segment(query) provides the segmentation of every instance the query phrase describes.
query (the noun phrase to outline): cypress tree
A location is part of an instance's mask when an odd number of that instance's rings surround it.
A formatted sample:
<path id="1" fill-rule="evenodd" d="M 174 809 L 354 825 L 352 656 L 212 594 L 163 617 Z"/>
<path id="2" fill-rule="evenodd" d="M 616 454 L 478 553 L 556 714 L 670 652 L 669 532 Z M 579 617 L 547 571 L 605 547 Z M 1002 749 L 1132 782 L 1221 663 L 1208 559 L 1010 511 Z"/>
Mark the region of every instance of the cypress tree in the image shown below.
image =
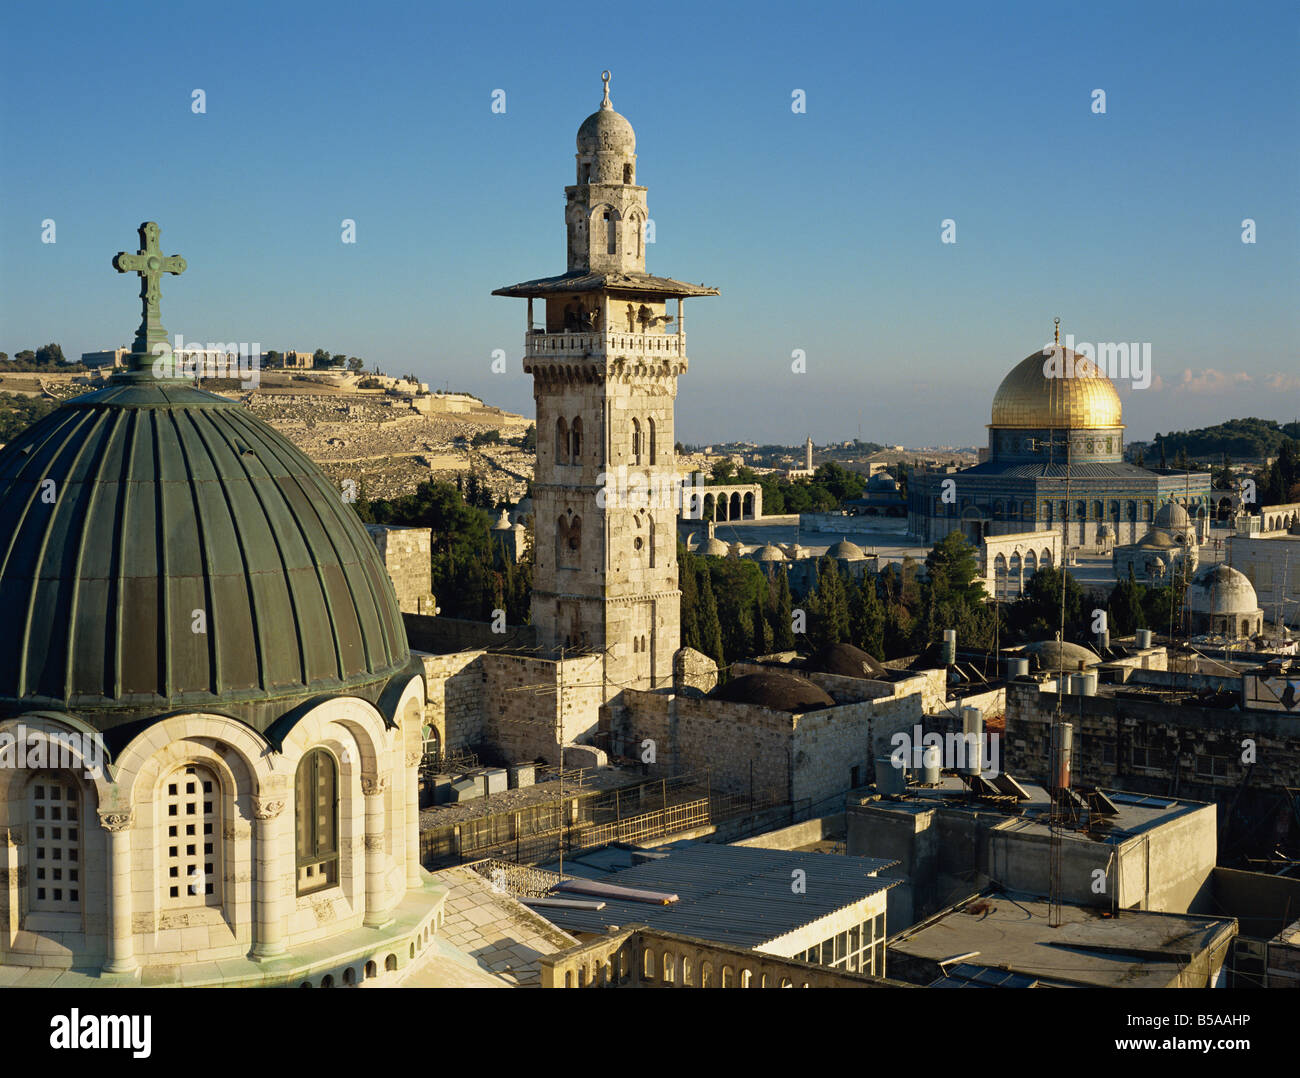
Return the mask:
<path id="1" fill-rule="evenodd" d="M 700 639 L 699 650 L 716 662 L 721 673 L 726 666 L 722 640 L 722 630 L 718 615 L 717 605 L 709 574 L 706 568 L 699 569 L 696 583 L 699 600 L 698 615 Z"/>
<path id="2" fill-rule="evenodd" d="M 774 651 L 790 651 L 795 649 L 795 641 L 792 629 L 792 603 L 788 579 L 788 570 L 779 564 L 774 575 L 771 623 Z"/>
<path id="3" fill-rule="evenodd" d="M 681 593 L 681 645 L 699 651 L 701 646 L 699 623 L 699 600 L 693 558 L 685 549 L 684 545 L 679 543 L 679 585 Z"/>
<path id="4" fill-rule="evenodd" d="M 815 617 L 812 632 L 814 649 L 846 640 L 849 632 L 849 616 L 847 596 L 843 578 L 835 560 L 825 556 L 821 561 L 818 583 L 813 599 Z"/>
<path id="5" fill-rule="evenodd" d="M 771 626 L 768 621 L 760 593 L 755 595 L 752 614 L 753 632 L 753 641 L 751 651 L 753 655 L 765 655 L 773 652 L 773 634 Z"/>
<path id="6" fill-rule="evenodd" d="M 850 641 L 877 659 L 883 659 L 885 615 L 884 607 L 877 593 L 875 577 L 870 573 L 865 573 L 849 593 Z"/>

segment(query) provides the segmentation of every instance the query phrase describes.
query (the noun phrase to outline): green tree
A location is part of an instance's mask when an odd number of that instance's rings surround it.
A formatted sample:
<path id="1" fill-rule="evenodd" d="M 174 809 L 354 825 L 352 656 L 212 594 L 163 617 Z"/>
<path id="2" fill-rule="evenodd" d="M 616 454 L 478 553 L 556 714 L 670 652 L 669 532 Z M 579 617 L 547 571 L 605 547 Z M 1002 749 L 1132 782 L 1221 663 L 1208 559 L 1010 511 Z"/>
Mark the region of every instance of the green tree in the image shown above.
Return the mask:
<path id="1" fill-rule="evenodd" d="M 1107 603 L 1107 613 L 1109 629 L 1115 636 L 1126 636 L 1138 629 L 1146 627 L 1144 608 L 1144 600 L 1147 589 L 1136 581 L 1133 569 L 1130 565 L 1127 577 L 1117 583 L 1111 593 Z"/>
<path id="2" fill-rule="evenodd" d="M 753 637 L 751 649 L 751 654 L 756 656 L 771 654 L 774 650 L 774 636 L 772 628 L 768 619 L 762 595 L 756 594 L 754 598 L 754 605 L 751 614 L 751 622 L 753 630 Z M 780 572 L 779 568 L 775 571 Z"/>
<path id="3" fill-rule="evenodd" d="M 360 371 L 364 369 L 364 360 L 359 357 L 352 356 L 347 358 L 346 365 L 348 370 L 353 371 Z"/>
<path id="4" fill-rule="evenodd" d="M 718 666 L 720 672 L 725 674 L 725 662 L 723 646 L 722 628 L 719 618 L 717 604 L 712 585 L 710 574 L 706 567 L 701 566 L 697 573 L 696 588 L 699 599 L 698 614 L 700 641 L 698 650 L 713 660 Z"/>
<path id="5" fill-rule="evenodd" d="M 1083 617 L 1083 594 L 1080 586 L 1069 571 L 1052 566 L 1041 567 L 1028 581 L 1021 596 L 1011 606 L 1009 619 L 1012 627 L 1022 639 L 1031 640 L 1052 639 L 1060 627 L 1062 607 L 1062 587 L 1065 592 L 1065 639 L 1087 638 L 1087 629 Z"/>
<path id="6" fill-rule="evenodd" d="M 823 556 L 818 566 L 818 579 L 809 601 L 810 612 L 809 643 L 814 650 L 846 640 L 849 634 L 849 614 L 847 590 L 837 562 L 829 556 Z"/>
<path id="7" fill-rule="evenodd" d="M 735 464 L 730 460 L 725 459 L 714 462 L 711 468 L 712 479 L 719 483 L 725 483 L 729 481 L 735 472 Z"/>
<path id="8" fill-rule="evenodd" d="M 772 630 L 774 651 L 780 652 L 793 651 L 796 646 L 792 626 L 792 602 L 788 578 L 788 569 L 779 565 L 770 582 L 770 623 Z"/>
<path id="9" fill-rule="evenodd" d="M 35 355 L 35 362 L 41 367 L 47 369 L 56 369 L 63 366 L 66 362 L 61 346 L 56 343 L 49 343 L 37 349 Z"/>
<path id="10" fill-rule="evenodd" d="M 698 651 L 701 650 L 701 643 L 699 621 L 699 598 L 697 586 L 697 576 L 696 557 L 688 551 L 684 543 L 678 540 L 678 551 L 679 587 L 681 592 L 680 609 L 681 633 L 681 645 Z"/>
<path id="11" fill-rule="evenodd" d="M 313 365 L 317 368 L 324 368 L 329 366 L 331 361 L 331 355 L 325 349 L 316 349 L 313 355 Z"/>
<path id="12" fill-rule="evenodd" d="M 884 655 L 885 608 L 878 595 L 875 575 L 867 571 L 849 590 L 849 641 L 877 659 L 882 659 Z"/>

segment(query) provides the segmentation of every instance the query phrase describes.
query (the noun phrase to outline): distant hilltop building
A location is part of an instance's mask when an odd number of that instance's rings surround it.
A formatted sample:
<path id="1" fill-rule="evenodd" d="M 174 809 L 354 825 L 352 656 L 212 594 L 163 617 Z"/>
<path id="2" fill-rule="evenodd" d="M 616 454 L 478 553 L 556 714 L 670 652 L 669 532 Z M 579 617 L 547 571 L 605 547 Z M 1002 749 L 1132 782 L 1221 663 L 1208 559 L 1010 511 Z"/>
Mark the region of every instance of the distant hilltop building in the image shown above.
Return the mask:
<path id="1" fill-rule="evenodd" d="M 799 478 L 811 478 L 815 473 L 813 462 L 814 445 L 810 435 L 806 440 L 804 448 L 804 462 L 802 468 L 792 469 L 787 470 L 787 476 L 792 479 Z"/>
<path id="2" fill-rule="evenodd" d="M 1152 527 L 1156 512 L 1169 501 L 1183 505 L 1199 529 L 1207 528 L 1212 502 L 1210 473 L 1158 474 L 1125 461 L 1121 402 L 1113 384 L 1095 363 L 1059 344 L 1059 327 L 1055 347 L 1036 351 L 1020 362 L 1003 380 L 993 399 L 987 460 L 953 474 L 916 473 L 908 489 L 909 532 L 926 543 L 938 542 L 956 530 L 976 545 L 987 536 L 1052 529 L 1061 533 L 1065 548 L 1104 553 L 1117 544 L 1133 544 Z M 1069 376 L 1052 376 L 1045 365 L 1054 354 Z"/>

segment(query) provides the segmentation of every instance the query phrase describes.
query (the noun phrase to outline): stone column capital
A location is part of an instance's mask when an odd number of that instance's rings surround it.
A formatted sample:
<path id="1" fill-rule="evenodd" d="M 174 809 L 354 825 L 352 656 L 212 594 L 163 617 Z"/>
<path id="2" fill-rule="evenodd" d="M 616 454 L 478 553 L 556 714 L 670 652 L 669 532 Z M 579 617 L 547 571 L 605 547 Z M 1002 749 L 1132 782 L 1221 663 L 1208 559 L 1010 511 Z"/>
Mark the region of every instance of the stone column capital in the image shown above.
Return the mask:
<path id="1" fill-rule="evenodd" d="M 388 784 L 387 776 L 381 776 L 372 777 L 362 776 L 361 779 L 362 791 L 365 796 L 377 796 L 385 792 Z"/>
<path id="2" fill-rule="evenodd" d="M 261 797 L 255 796 L 252 798 L 254 817 L 259 820 L 266 820 L 273 819 L 279 816 L 287 804 L 283 798 L 273 797 Z"/>
<path id="3" fill-rule="evenodd" d="M 424 753 L 422 748 L 407 749 L 405 757 L 406 767 L 412 767 L 417 766 L 423 758 Z"/>
<path id="4" fill-rule="evenodd" d="M 99 823 L 107 832 L 116 833 L 128 830 L 133 825 L 133 811 L 108 810 L 98 812 Z"/>

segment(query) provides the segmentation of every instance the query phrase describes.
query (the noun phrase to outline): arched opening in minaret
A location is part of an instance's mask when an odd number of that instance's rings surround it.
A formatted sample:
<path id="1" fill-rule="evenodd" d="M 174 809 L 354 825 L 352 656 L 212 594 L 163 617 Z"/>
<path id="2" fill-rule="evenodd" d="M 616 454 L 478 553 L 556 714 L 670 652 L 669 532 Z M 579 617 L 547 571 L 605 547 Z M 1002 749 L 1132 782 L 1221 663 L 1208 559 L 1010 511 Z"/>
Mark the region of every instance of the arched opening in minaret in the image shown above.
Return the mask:
<path id="1" fill-rule="evenodd" d="M 612 255 L 617 254 L 617 235 L 618 221 L 617 214 L 613 211 L 607 209 L 604 213 L 603 218 L 606 223 L 607 243 L 607 254 Z"/>
<path id="2" fill-rule="evenodd" d="M 580 463 L 582 454 L 582 425 L 580 417 L 575 417 L 570 430 L 570 447 L 571 449 L 570 458 L 573 463 Z"/>
<path id="3" fill-rule="evenodd" d="M 556 537 L 556 563 L 558 568 L 576 568 L 580 560 L 581 542 L 581 518 L 577 516 L 561 516 L 557 524 Z"/>
<path id="4" fill-rule="evenodd" d="M 626 185 L 630 185 L 634 183 L 634 166 L 628 162 L 623 165 L 623 183 Z"/>
<path id="5" fill-rule="evenodd" d="M 565 417 L 559 417 L 556 422 L 555 452 L 557 464 L 567 464 L 569 460 L 569 450 L 570 446 L 568 425 Z"/>
<path id="6" fill-rule="evenodd" d="M 638 419 L 632 418 L 631 451 L 632 465 L 640 465 L 641 461 L 641 426 Z"/>
<path id="7" fill-rule="evenodd" d="M 647 536 L 647 551 L 648 567 L 653 569 L 656 565 L 655 552 L 656 547 L 655 540 L 655 522 L 653 517 L 648 517 Z"/>
<path id="8" fill-rule="evenodd" d="M 654 418 L 650 416 L 647 420 L 648 454 L 649 464 L 654 465 L 656 462 L 656 426 Z"/>

